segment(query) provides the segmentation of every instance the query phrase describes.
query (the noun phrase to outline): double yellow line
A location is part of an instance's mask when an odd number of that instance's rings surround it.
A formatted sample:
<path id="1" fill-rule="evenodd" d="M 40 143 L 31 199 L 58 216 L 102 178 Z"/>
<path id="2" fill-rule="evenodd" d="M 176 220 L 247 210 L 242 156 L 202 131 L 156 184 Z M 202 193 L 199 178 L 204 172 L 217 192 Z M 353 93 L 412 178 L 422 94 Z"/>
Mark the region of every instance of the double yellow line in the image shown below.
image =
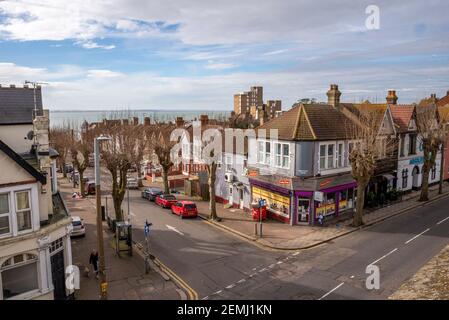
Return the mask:
<path id="1" fill-rule="evenodd" d="M 192 288 L 182 279 L 174 272 L 164 264 L 157 258 L 156 257 L 153 261 L 153 262 L 173 279 L 180 286 L 188 293 L 189 299 L 190 300 L 198 300 L 198 295 L 196 291 Z"/>

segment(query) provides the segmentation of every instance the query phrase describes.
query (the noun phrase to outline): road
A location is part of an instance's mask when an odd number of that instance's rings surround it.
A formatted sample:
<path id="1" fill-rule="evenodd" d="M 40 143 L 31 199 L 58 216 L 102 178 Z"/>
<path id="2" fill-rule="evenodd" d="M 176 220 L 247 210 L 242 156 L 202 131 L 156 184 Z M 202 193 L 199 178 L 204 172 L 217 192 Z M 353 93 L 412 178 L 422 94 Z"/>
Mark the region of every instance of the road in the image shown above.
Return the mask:
<path id="1" fill-rule="evenodd" d="M 183 219 L 171 214 L 170 210 L 161 208 L 140 197 L 140 191 L 132 190 L 130 194 L 130 217 L 134 227 L 134 239 L 144 244 L 143 225 L 146 219 L 153 223 L 150 235 L 150 246 L 153 254 L 185 281 L 198 293 L 200 299 L 385 299 L 449 242 L 449 197 L 438 201 L 341 238 L 321 246 L 299 252 L 284 252 L 264 250 L 237 237 L 214 227 L 199 219 Z M 371 264 L 378 266 L 380 271 L 380 290 L 367 290 L 365 286 L 366 267 Z M 126 197 L 122 208 L 127 212 Z"/>

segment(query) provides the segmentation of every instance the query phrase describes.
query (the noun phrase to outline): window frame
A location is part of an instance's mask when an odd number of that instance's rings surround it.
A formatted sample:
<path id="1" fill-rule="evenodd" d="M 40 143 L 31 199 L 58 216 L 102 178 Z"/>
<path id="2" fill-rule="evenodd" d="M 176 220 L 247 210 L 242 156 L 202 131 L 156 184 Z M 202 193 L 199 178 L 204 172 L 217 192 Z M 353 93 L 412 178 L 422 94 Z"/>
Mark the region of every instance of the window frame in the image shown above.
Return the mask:
<path id="1" fill-rule="evenodd" d="M 409 172 L 408 168 L 402 170 L 402 189 L 406 189 L 408 186 L 408 182 Z"/>
<path id="2" fill-rule="evenodd" d="M 24 189 L 22 190 L 16 190 L 12 193 L 14 193 L 15 209 L 15 221 L 17 233 L 19 235 L 31 232 L 34 228 L 33 223 L 33 212 L 32 207 L 31 190 L 29 189 Z M 30 221 L 30 228 L 19 230 L 18 219 L 18 213 L 26 212 L 29 211 Z M 28 203 L 29 207 L 26 209 L 18 209 L 18 204 L 17 199 L 18 201 L 17 195 L 18 193 L 22 193 L 25 192 L 28 194 Z"/>
<path id="3" fill-rule="evenodd" d="M 0 218 L 8 217 L 8 225 L 9 231 L 6 233 L 2 233 L 0 234 L 0 238 L 5 237 L 11 236 L 13 232 L 12 219 L 12 214 L 10 198 L 10 192 L 2 192 L 0 195 L 5 195 L 7 196 L 8 212 L 2 213 L 0 213 Z"/>
<path id="4" fill-rule="evenodd" d="M 279 168 L 288 169 L 290 168 L 290 144 L 285 142 L 275 142 L 274 145 L 274 157 L 275 159 L 274 166 Z M 286 146 L 287 148 L 287 155 L 284 155 L 284 152 Z M 284 161 L 286 161 L 286 165 L 284 165 Z"/>
<path id="5" fill-rule="evenodd" d="M 38 255 L 32 252 L 24 252 L 26 253 L 17 254 L 9 257 L 0 262 L 0 300 L 16 300 L 21 298 L 21 297 L 29 295 L 30 293 L 37 292 L 41 289 L 40 275 L 39 274 L 40 270 L 39 263 L 39 259 Z M 3 277 L 2 272 L 12 270 L 16 268 L 20 268 L 34 263 L 36 270 L 36 281 L 37 287 L 33 289 L 27 291 L 5 299 L 3 295 Z M 14 258 L 18 256 L 22 256 L 22 261 L 18 262 L 14 262 Z M 7 261 L 11 261 L 8 265 L 4 266 Z"/>

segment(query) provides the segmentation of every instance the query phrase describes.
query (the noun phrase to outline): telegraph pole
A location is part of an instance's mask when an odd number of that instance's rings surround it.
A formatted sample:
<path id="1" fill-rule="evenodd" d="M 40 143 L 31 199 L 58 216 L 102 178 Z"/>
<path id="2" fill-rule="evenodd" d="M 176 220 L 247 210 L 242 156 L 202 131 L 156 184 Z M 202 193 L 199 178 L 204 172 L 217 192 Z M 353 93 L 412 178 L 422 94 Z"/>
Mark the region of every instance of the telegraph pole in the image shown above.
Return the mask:
<path id="1" fill-rule="evenodd" d="M 103 226 L 101 209 L 101 205 L 100 170 L 100 141 L 110 140 L 110 138 L 101 136 L 95 138 L 94 145 L 95 176 L 96 207 L 97 219 L 97 239 L 98 243 L 99 265 L 98 269 L 99 273 L 100 281 L 100 296 L 101 300 L 107 300 L 107 286 L 105 270 L 104 244 L 103 233 Z"/>

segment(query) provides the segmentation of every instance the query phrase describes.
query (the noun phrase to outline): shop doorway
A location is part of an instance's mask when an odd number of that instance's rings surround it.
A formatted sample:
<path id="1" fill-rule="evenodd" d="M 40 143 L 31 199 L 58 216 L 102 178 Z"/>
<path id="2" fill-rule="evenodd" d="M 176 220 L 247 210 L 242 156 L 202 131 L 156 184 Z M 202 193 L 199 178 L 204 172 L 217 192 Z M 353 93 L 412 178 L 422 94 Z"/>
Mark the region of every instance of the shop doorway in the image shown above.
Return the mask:
<path id="1" fill-rule="evenodd" d="M 300 224 L 309 224 L 310 206 L 311 200 L 308 198 L 298 198 L 297 223 Z"/>
<path id="2" fill-rule="evenodd" d="M 419 183 L 419 179 L 420 171 L 418 166 L 415 166 L 412 172 L 412 185 L 413 189 L 419 189 L 420 187 Z"/>

